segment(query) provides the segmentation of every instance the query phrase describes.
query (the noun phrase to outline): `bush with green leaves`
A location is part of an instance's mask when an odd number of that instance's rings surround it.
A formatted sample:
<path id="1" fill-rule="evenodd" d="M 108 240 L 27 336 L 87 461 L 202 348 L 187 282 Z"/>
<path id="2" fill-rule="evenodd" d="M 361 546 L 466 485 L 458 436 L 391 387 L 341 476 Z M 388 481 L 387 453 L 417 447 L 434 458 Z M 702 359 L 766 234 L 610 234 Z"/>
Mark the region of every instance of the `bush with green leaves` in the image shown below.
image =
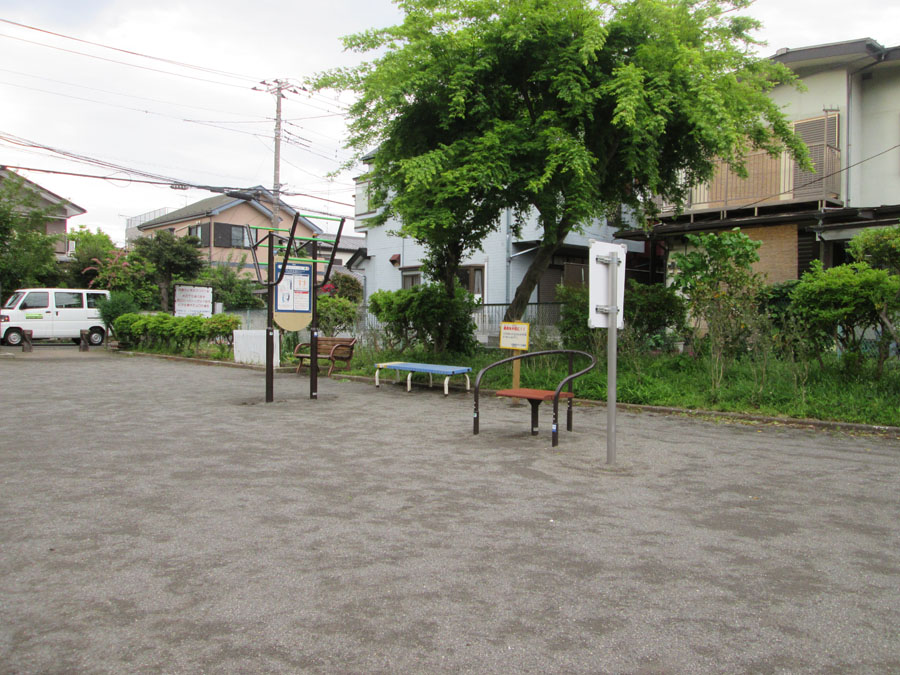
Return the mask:
<path id="1" fill-rule="evenodd" d="M 685 302 L 672 288 L 657 284 L 651 285 L 641 284 L 628 280 L 624 295 L 624 321 L 629 338 L 637 349 L 641 350 L 665 348 L 684 331 L 686 320 Z M 589 291 L 586 286 L 568 286 L 562 285 L 557 288 L 557 298 L 561 303 L 559 328 L 564 348 L 597 351 L 606 334 L 588 327 Z M 670 330 L 673 337 L 669 337 Z"/>
<path id="2" fill-rule="evenodd" d="M 233 267 L 228 264 L 222 264 L 214 265 L 204 268 L 197 277 L 196 282 L 213 288 L 213 303 L 222 303 L 225 310 L 248 309 L 256 309 L 265 307 L 264 299 L 253 292 L 259 285 L 250 278 L 240 275 L 237 270 L 243 265 L 244 259 L 241 259 L 239 267 Z"/>
<path id="3" fill-rule="evenodd" d="M 363 300 L 363 289 L 362 285 L 358 279 L 351 275 L 337 272 L 332 275 L 330 282 L 335 288 L 335 293 L 336 297 L 344 298 L 357 305 Z"/>
<path id="4" fill-rule="evenodd" d="M 119 291 L 110 292 L 109 298 L 101 297 L 98 302 L 97 308 L 101 318 L 107 328 L 107 332 L 111 326 L 115 333 L 115 322 L 121 315 L 136 313 L 139 311 L 139 307 L 130 294 Z"/>
<path id="5" fill-rule="evenodd" d="M 333 336 L 352 328 L 356 322 L 358 306 L 347 298 L 336 296 L 322 295 L 317 298 L 317 311 L 319 328 L 326 336 Z"/>
<path id="6" fill-rule="evenodd" d="M 232 315 L 220 314 L 207 318 L 195 316 L 177 317 L 163 313 L 147 315 L 130 313 L 119 316 L 114 322 L 114 330 L 123 346 L 141 347 L 166 351 L 183 351 L 197 346 L 204 341 L 210 341 L 231 346 L 233 339 L 233 331 L 241 327 L 241 318 Z"/>
<path id="7" fill-rule="evenodd" d="M 205 320 L 206 333 L 207 338 L 218 343 L 222 343 L 230 345 L 233 343 L 233 331 L 240 329 L 242 323 L 240 318 L 236 316 L 228 314 L 216 314 Z"/>
<path id="8" fill-rule="evenodd" d="M 116 318 L 113 322 L 113 330 L 119 341 L 122 346 L 136 346 L 140 341 L 141 334 L 134 329 L 135 326 L 142 318 L 140 314 L 135 312 L 124 314 Z"/>
<path id="9" fill-rule="evenodd" d="M 814 261 L 810 270 L 803 275 L 791 294 L 794 311 L 809 329 L 809 339 L 824 340 L 826 336 L 835 340 L 845 354 L 845 361 L 850 365 L 858 363 L 863 354 L 863 339 L 867 329 L 874 329 L 880 336 L 878 348 L 878 372 L 879 376 L 889 353 L 890 332 L 883 319 L 882 312 L 897 313 L 900 294 L 900 275 L 891 275 L 887 270 L 871 268 L 867 263 L 861 262 L 838 266 L 825 270 L 820 261 Z"/>
<path id="10" fill-rule="evenodd" d="M 428 284 L 395 291 L 378 291 L 369 297 L 369 309 L 383 325 L 389 348 L 404 350 L 415 344 L 419 344 L 436 353 L 448 352 L 465 354 L 473 352 L 478 344 L 475 335 L 476 326 L 471 314 L 478 305 L 473 296 L 460 286 L 456 286 L 452 297 L 447 296 L 444 286 L 439 284 Z"/>

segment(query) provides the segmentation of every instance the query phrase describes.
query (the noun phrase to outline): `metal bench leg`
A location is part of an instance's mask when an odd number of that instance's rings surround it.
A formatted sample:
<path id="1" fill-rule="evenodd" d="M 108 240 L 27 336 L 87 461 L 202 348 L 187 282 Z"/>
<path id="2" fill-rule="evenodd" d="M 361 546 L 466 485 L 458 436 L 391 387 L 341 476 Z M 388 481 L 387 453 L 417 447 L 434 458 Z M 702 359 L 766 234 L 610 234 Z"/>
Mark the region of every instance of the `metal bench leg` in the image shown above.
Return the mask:
<path id="1" fill-rule="evenodd" d="M 531 435 L 538 435 L 539 417 L 538 411 L 541 401 L 539 400 L 528 400 L 531 405 Z"/>

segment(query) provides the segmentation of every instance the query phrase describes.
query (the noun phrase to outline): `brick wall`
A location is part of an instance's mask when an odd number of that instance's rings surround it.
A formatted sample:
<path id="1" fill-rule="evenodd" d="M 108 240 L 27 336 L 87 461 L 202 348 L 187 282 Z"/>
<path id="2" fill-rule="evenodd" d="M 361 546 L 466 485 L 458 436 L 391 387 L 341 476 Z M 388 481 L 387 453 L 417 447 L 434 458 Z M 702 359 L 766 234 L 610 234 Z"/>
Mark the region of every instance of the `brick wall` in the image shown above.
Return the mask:
<path id="1" fill-rule="evenodd" d="M 767 283 L 777 283 L 797 278 L 798 258 L 797 226 L 793 224 L 785 225 L 758 227 L 744 227 L 741 231 L 753 240 L 761 241 L 763 245 L 757 250 L 761 260 L 753 266 L 756 271 L 765 274 Z"/>

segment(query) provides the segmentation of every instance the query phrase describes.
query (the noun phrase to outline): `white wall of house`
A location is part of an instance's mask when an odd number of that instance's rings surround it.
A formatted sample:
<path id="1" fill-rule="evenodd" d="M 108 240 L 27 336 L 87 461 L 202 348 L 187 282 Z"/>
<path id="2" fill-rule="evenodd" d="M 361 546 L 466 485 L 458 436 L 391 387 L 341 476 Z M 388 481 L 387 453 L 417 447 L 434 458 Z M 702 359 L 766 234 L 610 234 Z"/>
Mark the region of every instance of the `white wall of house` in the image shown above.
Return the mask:
<path id="1" fill-rule="evenodd" d="M 900 148 L 875 157 L 888 149 L 900 144 L 900 62 L 893 61 L 872 69 L 868 78 L 862 80 L 862 73 L 854 77 L 859 83 L 859 95 L 854 88 L 853 96 L 862 108 L 861 114 L 857 113 L 861 134 L 861 141 L 851 148 L 850 164 L 867 160 L 853 171 L 851 182 L 851 197 L 860 196 L 855 205 L 868 206 L 877 206 L 900 203 Z"/>
<path id="2" fill-rule="evenodd" d="M 484 270 L 484 290 L 482 301 L 486 304 L 506 304 L 510 302 L 533 257 L 528 251 L 540 240 L 541 232 L 535 217 L 530 218 L 523 226 L 519 237 L 512 234 L 512 215 L 504 212 L 501 216 L 497 229 L 486 237 L 480 250 L 475 252 L 463 261 L 463 266 L 481 266 Z M 368 259 L 354 267 L 364 272 L 366 297 L 378 290 L 397 290 L 403 287 L 403 276 L 416 274 L 426 250 L 413 240 L 389 234 L 398 227 L 395 222 L 379 227 L 369 227 L 364 218 L 356 221 L 356 235 L 365 234 Z M 613 229 L 604 223 L 597 221 L 580 233 L 571 233 L 566 239 L 566 245 L 587 249 L 590 239 L 613 241 Z M 641 250 L 641 243 L 626 242 L 632 249 Z M 537 289 L 530 300 L 537 303 Z M 390 261 L 393 256 L 399 256 L 394 264 Z"/>
<path id="3" fill-rule="evenodd" d="M 839 140 L 842 167 L 850 167 L 843 173 L 842 192 L 846 206 L 877 206 L 900 203 L 900 153 L 896 150 L 877 157 L 879 153 L 900 143 L 900 62 L 892 61 L 858 71 L 852 66 L 839 65 L 823 72 L 799 73 L 805 87 L 805 92 L 788 86 L 777 87 L 770 96 L 779 104 L 792 122 L 821 117 L 826 109 L 838 111 L 840 115 Z"/>

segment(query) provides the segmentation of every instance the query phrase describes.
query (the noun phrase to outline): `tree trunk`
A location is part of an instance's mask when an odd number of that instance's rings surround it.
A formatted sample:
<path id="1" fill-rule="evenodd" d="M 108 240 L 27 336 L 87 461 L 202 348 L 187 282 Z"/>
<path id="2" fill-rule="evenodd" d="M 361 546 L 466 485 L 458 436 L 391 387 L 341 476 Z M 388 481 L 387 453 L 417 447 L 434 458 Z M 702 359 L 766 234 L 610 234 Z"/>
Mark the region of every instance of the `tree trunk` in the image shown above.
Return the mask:
<path id="1" fill-rule="evenodd" d="M 523 316 L 532 293 L 552 260 L 553 256 L 562 244 L 562 238 L 551 244 L 542 244 L 538 250 L 535 257 L 517 288 L 513 299 L 506 311 L 503 321 L 519 321 Z"/>
<path id="2" fill-rule="evenodd" d="M 164 281 L 159 282 L 160 291 L 161 295 L 160 295 L 162 311 L 167 313 L 169 310 L 169 286 L 168 282 Z"/>
<path id="3" fill-rule="evenodd" d="M 557 223 L 549 241 L 545 225 L 544 237 L 536 255 L 516 290 L 514 297 L 505 314 L 504 321 L 519 321 L 523 316 L 532 293 L 550 264 L 553 257 L 563 243 L 572 226 L 567 216 L 563 216 Z"/>

